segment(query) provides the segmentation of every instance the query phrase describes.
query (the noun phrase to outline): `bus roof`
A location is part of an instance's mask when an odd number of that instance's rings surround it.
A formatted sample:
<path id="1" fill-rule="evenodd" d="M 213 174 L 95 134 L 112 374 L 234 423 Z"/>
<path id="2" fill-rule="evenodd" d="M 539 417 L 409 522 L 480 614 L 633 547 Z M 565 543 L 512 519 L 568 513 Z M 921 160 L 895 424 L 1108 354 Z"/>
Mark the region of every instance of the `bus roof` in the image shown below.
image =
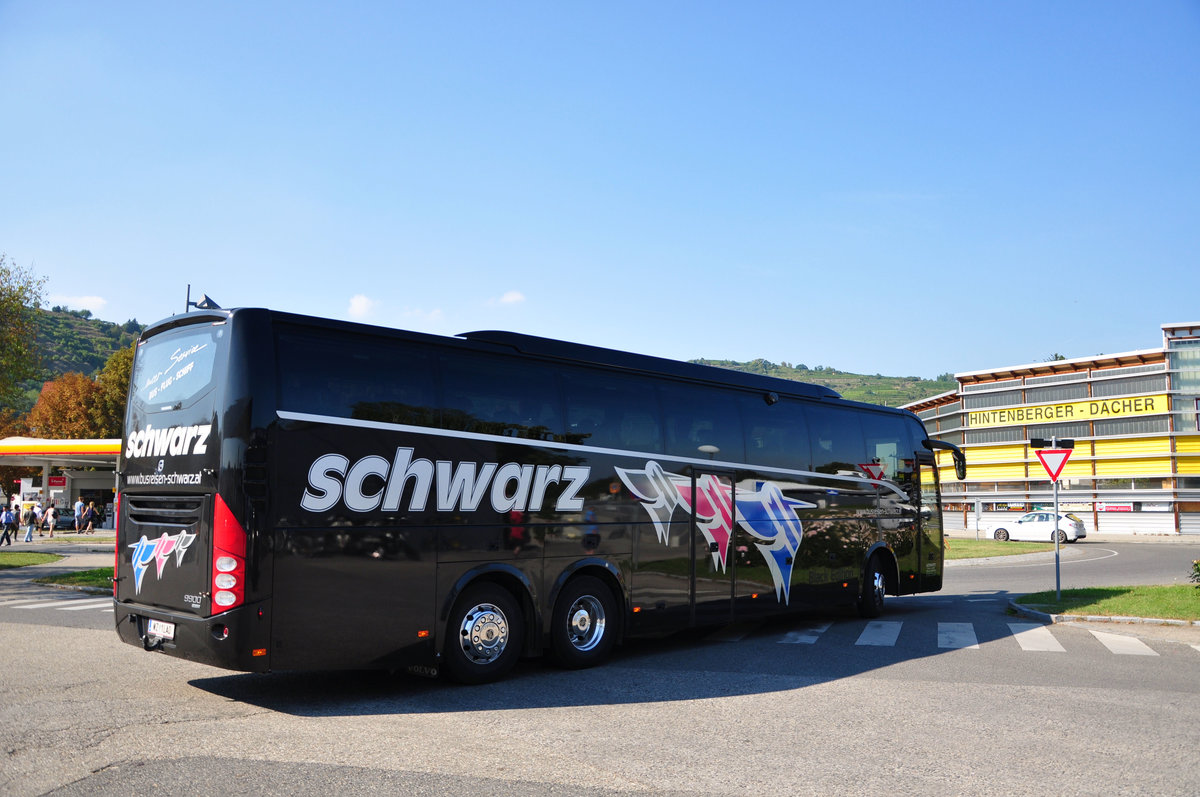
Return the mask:
<path id="1" fill-rule="evenodd" d="M 580 363 L 606 366 L 714 383 L 733 385 L 750 389 L 779 392 L 816 399 L 841 398 L 837 392 L 824 386 L 663 358 L 505 331 L 487 330 L 463 333 L 460 337 L 470 341 L 495 344 L 511 348 L 524 354 Z"/>
<path id="2" fill-rule="evenodd" d="M 239 308 L 191 312 L 170 317 L 151 325 L 141 335 L 145 338 L 174 327 L 195 323 L 222 321 L 244 313 L 266 313 L 282 322 L 319 326 L 364 334 L 383 335 L 440 344 L 502 347 L 533 357 L 660 375 L 693 381 L 818 400 L 845 400 L 834 390 L 825 386 L 710 366 L 506 331 L 490 330 L 474 331 L 451 337 L 258 308 Z M 873 405 L 861 405 L 877 409 L 892 409 Z"/>

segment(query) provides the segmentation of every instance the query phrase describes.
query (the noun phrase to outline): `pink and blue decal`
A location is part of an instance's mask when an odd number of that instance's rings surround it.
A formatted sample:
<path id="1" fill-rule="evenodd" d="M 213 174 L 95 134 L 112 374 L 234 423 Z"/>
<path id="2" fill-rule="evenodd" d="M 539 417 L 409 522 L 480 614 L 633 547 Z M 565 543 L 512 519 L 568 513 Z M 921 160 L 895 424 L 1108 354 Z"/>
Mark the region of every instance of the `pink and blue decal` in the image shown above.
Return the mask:
<path id="1" fill-rule="evenodd" d="M 164 532 L 160 537 L 152 541 L 143 535 L 138 542 L 127 546 L 134 549 L 132 560 L 135 576 L 135 594 L 140 594 L 143 578 L 151 563 L 156 564 L 157 578 L 161 580 L 164 568 L 170 557 L 174 555 L 176 568 L 181 565 L 184 554 L 196 538 L 196 535 L 181 530 L 178 534 L 170 535 Z"/>
<path id="2" fill-rule="evenodd" d="M 697 526 L 708 543 L 717 547 L 711 554 L 715 569 L 725 572 L 735 524 L 752 536 L 772 575 L 778 599 L 787 604 L 790 597 L 790 583 L 794 560 L 803 538 L 803 529 L 795 509 L 814 508 L 815 504 L 787 497 L 778 485 L 772 482 L 755 482 L 755 490 L 736 489 L 716 475 L 704 474 L 693 479 L 689 476 L 667 472 L 656 461 L 648 461 L 642 470 L 616 468 L 617 475 L 649 514 L 660 542 L 667 545 L 671 518 L 675 510 L 681 507 L 696 520 Z"/>

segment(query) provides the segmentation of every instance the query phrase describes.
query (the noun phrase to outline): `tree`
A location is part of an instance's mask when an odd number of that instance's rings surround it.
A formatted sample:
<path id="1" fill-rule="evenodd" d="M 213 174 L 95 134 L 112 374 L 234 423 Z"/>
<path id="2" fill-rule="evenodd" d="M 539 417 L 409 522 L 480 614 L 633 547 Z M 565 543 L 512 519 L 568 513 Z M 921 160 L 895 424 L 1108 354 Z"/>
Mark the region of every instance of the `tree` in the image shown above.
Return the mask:
<path id="1" fill-rule="evenodd" d="M 91 410 L 94 405 L 99 386 L 85 375 L 78 373 L 67 373 L 58 379 L 46 383 L 37 402 L 29 413 L 28 422 L 32 436 L 49 439 L 77 439 L 94 437 L 94 431 Z"/>
<path id="2" fill-rule="evenodd" d="M 38 363 L 35 344 L 36 338 L 36 314 L 44 299 L 45 278 L 35 276 L 31 270 L 16 265 L 9 260 L 6 254 L 0 253 L 0 407 L 11 408 L 21 393 L 19 383 L 37 376 Z"/>
<path id="3" fill-rule="evenodd" d="M 97 380 L 97 386 L 90 409 L 93 424 L 92 437 L 104 439 L 123 438 L 123 424 L 135 347 L 130 347 L 119 350 L 109 357 Z"/>

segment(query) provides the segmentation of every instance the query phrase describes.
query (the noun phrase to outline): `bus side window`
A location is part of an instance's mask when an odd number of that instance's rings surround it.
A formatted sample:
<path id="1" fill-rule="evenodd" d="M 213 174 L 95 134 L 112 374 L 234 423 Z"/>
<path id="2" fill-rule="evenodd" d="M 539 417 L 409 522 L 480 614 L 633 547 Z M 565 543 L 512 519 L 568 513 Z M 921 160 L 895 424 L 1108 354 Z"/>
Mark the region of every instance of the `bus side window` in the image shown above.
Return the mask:
<path id="1" fill-rule="evenodd" d="M 552 369 L 540 363 L 502 357 L 449 352 L 441 355 L 445 415 L 442 422 L 445 428 L 485 434 L 544 440 L 562 440 L 563 427 L 557 378 Z"/>
<path id="2" fill-rule="evenodd" d="M 810 470 L 810 453 L 807 423 L 803 404 L 788 398 L 768 406 L 758 394 L 739 397 L 738 401 L 745 430 L 746 460 L 753 464 L 799 470 Z"/>
<path id="3" fill-rule="evenodd" d="M 734 396 L 723 391 L 664 386 L 660 392 L 663 407 L 666 432 L 666 453 L 674 455 L 739 462 L 745 459 L 745 438 Z"/>
<path id="4" fill-rule="evenodd" d="M 661 413 L 654 384 L 645 380 L 597 371 L 571 371 L 564 374 L 564 393 L 566 401 L 567 441 L 591 446 L 650 453 L 663 453 Z"/>
<path id="5" fill-rule="evenodd" d="M 432 356 L 425 347 L 385 341 L 355 340 L 353 346 L 347 346 L 345 339 L 327 335 L 306 334 L 282 328 L 277 337 L 277 362 L 280 409 L 338 417 L 406 424 L 429 424 L 436 419 L 436 395 L 432 373 Z"/>
<path id="6" fill-rule="evenodd" d="M 899 483 L 911 481 L 915 465 L 915 444 L 910 435 L 910 425 L 904 417 L 872 413 L 864 413 L 863 418 L 863 426 L 867 449 L 867 459 L 863 462 L 875 462 L 884 466 L 885 478 Z"/>
<path id="7" fill-rule="evenodd" d="M 813 404 L 805 408 L 809 422 L 813 468 L 816 472 L 832 474 L 853 474 L 859 471 L 859 464 L 868 462 L 861 420 L 862 413 L 838 407 Z"/>

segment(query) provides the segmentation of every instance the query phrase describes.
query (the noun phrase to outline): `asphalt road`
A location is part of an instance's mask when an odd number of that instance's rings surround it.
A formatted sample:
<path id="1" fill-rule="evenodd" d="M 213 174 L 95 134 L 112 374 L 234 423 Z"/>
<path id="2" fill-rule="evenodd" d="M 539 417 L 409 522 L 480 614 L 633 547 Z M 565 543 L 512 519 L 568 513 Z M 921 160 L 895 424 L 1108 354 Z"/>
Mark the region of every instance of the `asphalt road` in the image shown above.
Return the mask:
<path id="1" fill-rule="evenodd" d="M 1046 626 L 1006 613 L 1009 595 L 1053 587 L 1053 563 L 1026 559 L 951 566 L 942 593 L 890 600 L 884 617 L 874 624 L 839 611 L 626 645 L 607 667 L 568 673 L 531 660 L 501 684 L 473 688 L 377 673 L 233 674 L 119 644 L 102 603 L 35 587 L 7 574 L 0 581 L 0 730 L 5 759 L 0 778 L 2 794 L 315 794 L 320 793 L 558 795 L 665 794 L 760 795 L 874 791 L 892 794 L 1193 794 L 1200 775 L 1200 636 L 1193 630 L 1114 626 Z M 1070 546 L 1063 560 L 1064 585 L 1134 583 L 1135 577 L 1167 581 L 1200 553 L 1200 545 L 1093 542 Z"/>

